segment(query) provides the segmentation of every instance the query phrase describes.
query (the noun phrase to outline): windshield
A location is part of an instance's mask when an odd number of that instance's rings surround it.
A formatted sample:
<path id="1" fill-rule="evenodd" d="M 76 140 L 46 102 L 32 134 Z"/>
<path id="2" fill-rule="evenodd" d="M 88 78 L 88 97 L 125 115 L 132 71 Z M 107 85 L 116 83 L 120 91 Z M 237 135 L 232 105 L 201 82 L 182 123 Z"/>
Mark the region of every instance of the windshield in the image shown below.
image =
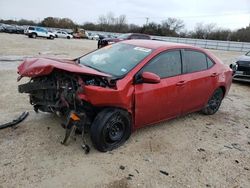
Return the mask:
<path id="1" fill-rule="evenodd" d="M 117 37 L 119 39 L 126 39 L 131 35 L 129 34 L 123 34 Z"/>
<path id="2" fill-rule="evenodd" d="M 120 43 L 115 43 L 117 44 L 107 46 L 91 53 L 84 56 L 80 58 L 80 64 L 90 67 L 99 71 L 102 72 L 110 74 L 110 75 L 120 77 L 126 74 L 132 69 L 142 60 L 149 55 L 152 51 L 152 49 L 140 47 L 128 44 Z"/>

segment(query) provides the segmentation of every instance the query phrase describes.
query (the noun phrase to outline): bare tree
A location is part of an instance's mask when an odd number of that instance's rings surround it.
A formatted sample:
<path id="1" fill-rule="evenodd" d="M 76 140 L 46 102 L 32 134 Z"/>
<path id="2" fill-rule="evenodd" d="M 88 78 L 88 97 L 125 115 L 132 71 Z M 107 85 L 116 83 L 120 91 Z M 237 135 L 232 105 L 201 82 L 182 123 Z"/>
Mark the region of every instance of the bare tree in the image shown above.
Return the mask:
<path id="1" fill-rule="evenodd" d="M 215 30 L 216 26 L 216 24 L 212 23 L 209 24 L 197 23 L 195 27 L 193 36 L 197 38 L 204 39 L 205 39 L 209 38 L 209 34 L 214 30 Z"/>
<path id="2" fill-rule="evenodd" d="M 184 28 L 185 24 L 184 24 L 183 20 L 182 20 L 175 18 L 169 18 L 167 19 L 162 21 L 162 25 L 163 35 L 164 33 L 167 34 L 175 34 L 173 33 L 178 34 L 176 33 L 180 32 L 180 30 Z"/>

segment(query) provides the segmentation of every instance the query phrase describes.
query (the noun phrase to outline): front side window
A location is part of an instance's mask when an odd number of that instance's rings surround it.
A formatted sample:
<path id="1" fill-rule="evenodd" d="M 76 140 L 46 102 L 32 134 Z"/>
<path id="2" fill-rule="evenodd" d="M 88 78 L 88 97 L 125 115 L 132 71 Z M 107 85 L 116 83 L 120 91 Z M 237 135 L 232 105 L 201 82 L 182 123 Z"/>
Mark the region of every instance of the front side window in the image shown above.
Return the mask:
<path id="1" fill-rule="evenodd" d="M 181 54 L 179 50 L 174 51 L 164 52 L 160 54 L 148 63 L 143 70 L 143 72 L 151 72 L 156 74 L 162 78 L 171 77 L 173 76 L 180 75 L 182 71 L 182 67 Z"/>
<path id="2" fill-rule="evenodd" d="M 95 51 L 82 57 L 79 59 L 80 63 L 81 64 L 94 69 L 98 70 L 98 71 L 110 74 L 116 77 L 120 77 L 125 75 L 144 59 L 146 57 L 150 54 L 151 54 L 153 50 L 149 48 L 145 48 L 133 45 L 122 43 L 115 43 L 117 44 L 110 45 Z"/>
<path id="3" fill-rule="evenodd" d="M 185 50 L 184 59 L 184 72 L 186 73 L 190 73 L 205 70 L 207 69 L 207 57 L 204 53 L 196 51 L 189 50 Z"/>

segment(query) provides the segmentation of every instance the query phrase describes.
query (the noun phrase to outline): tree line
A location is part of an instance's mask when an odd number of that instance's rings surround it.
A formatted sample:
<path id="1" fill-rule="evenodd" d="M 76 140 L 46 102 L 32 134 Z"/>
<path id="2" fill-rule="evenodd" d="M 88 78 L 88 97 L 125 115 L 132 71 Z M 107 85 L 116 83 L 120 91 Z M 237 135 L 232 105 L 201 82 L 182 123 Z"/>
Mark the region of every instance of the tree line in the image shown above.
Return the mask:
<path id="1" fill-rule="evenodd" d="M 39 22 L 35 22 L 31 20 L 22 19 L 20 20 L 6 20 L 0 19 L 0 23 L 22 25 L 34 25 L 46 27 L 63 28 L 77 30 L 77 28 L 82 28 L 86 30 L 101 31 L 111 32 L 128 33 L 142 33 L 152 35 L 164 36 L 175 37 L 198 38 L 199 39 L 222 40 L 233 41 L 246 42 L 250 42 L 250 25 L 244 28 L 239 29 L 235 31 L 228 29 L 224 29 L 216 27 L 216 24 L 210 23 L 206 24 L 202 23 L 197 23 L 193 31 L 189 31 L 185 30 L 185 25 L 183 20 L 175 18 L 167 18 L 160 23 L 152 22 L 146 23 L 141 26 L 134 24 L 128 24 L 126 17 L 126 15 L 121 15 L 116 18 L 112 12 L 105 15 L 100 15 L 96 23 L 90 22 L 86 22 L 83 24 L 77 24 L 68 18 L 64 18 L 48 17 Z"/>

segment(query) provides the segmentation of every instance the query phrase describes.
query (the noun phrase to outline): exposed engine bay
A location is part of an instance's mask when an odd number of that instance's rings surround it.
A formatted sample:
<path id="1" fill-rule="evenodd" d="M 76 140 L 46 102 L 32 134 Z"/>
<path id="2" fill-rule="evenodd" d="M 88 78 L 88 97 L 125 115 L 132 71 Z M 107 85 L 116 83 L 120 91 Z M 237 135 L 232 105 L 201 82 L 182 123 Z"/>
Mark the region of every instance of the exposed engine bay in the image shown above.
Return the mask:
<path id="1" fill-rule="evenodd" d="M 87 125 L 89 126 L 100 109 L 100 108 L 95 107 L 88 102 L 78 98 L 78 93 L 84 93 L 84 85 L 90 85 L 102 87 L 107 87 L 111 88 L 114 87 L 113 81 L 108 80 L 102 77 L 93 75 L 78 75 L 78 74 L 61 71 L 55 71 L 49 75 L 31 78 L 31 80 L 27 83 L 19 85 L 18 89 L 20 93 L 28 93 L 30 98 L 30 102 L 34 107 L 35 112 L 41 111 L 44 112 L 55 113 L 60 116 L 62 115 L 67 117 L 66 123 L 64 124 L 64 128 L 66 128 L 66 132 L 63 144 L 67 144 L 68 140 L 71 135 L 77 129 L 82 132 L 82 138 L 84 139 L 83 135 Z M 82 146 L 86 152 L 90 151 L 88 145 L 84 144 Z"/>
<path id="2" fill-rule="evenodd" d="M 39 110 L 45 112 L 67 114 L 69 110 L 81 111 L 86 108 L 87 102 L 82 100 L 78 99 L 77 94 L 84 92 L 84 85 L 91 85 L 103 87 L 107 87 L 110 85 L 106 79 L 96 76 L 82 75 L 71 74 L 57 71 L 49 75 L 39 77 L 31 78 L 30 82 L 18 86 L 19 93 L 29 93 L 30 97 L 30 103 L 34 106 L 34 110 L 37 112 Z"/>

